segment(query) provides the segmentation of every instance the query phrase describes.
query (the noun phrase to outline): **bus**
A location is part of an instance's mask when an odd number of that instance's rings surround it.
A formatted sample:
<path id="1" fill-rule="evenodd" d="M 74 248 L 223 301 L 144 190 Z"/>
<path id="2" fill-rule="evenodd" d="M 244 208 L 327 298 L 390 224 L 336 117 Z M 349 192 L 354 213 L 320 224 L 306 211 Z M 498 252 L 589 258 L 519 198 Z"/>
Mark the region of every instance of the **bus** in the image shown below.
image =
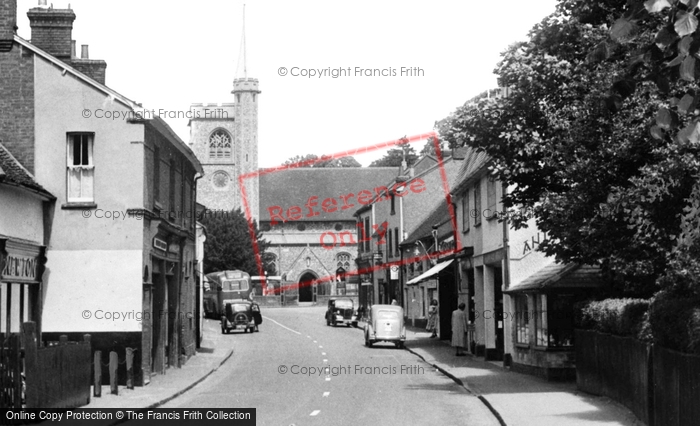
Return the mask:
<path id="1" fill-rule="evenodd" d="M 225 305 L 235 300 L 252 300 L 252 296 L 255 292 L 255 288 L 248 273 L 238 270 L 228 270 L 224 271 L 210 273 L 205 275 L 203 303 L 204 301 L 204 313 L 205 317 L 218 318 L 224 313 Z"/>
<path id="2" fill-rule="evenodd" d="M 268 296 L 273 295 L 279 295 L 281 286 L 281 276 L 251 276 L 251 281 L 255 289 L 260 289 L 255 291 L 256 295 Z M 262 285 L 263 281 L 265 282 L 265 286 Z"/>

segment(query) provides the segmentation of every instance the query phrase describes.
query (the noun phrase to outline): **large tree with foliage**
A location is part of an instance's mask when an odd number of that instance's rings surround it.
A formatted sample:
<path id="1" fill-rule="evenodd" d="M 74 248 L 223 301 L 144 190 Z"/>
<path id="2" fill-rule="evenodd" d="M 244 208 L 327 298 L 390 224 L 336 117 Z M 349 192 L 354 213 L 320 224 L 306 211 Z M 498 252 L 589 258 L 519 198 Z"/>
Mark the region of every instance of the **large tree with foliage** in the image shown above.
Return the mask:
<path id="1" fill-rule="evenodd" d="M 271 275 L 277 273 L 262 259 L 256 259 L 251 236 L 250 226 L 252 226 L 257 244 L 258 253 L 264 254 L 270 244 L 263 238 L 256 221 L 250 223 L 240 208 L 229 212 L 209 211 L 202 213 L 199 220 L 206 228 L 207 235 L 204 247 L 204 273 L 240 269 L 252 275 L 259 275 L 258 262 L 262 262 L 264 268 Z"/>
<path id="2" fill-rule="evenodd" d="M 350 156 L 337 158 L 333 158 L 326 156 L 319 157 L 314 154 L 308 154 L 306 155 L 298 155 L 290 158 L 284 162 L 284 165 L 297 165 L 298 167 L 319 168 L 344 167 L 363 167 L 354 157 Z"/>
<path id="3" fill-rule="evenodd" d="M 529 207 L 534 211 L 538 226 L 550 237 L 539 248 L 563 261 L 598 263 L 628 291 L 650 294 L 656 289 L 656 279 L 667 271 L 670 254 L 681 231 L 681 220 L 700 171 L 697 146 L 687 139 L 672 138 L 667 132 L 679 119 L 675 112 L 666 118 L 663 108 L 670 102 L 658 89 L 659 77 L 653 72 L 657 51 L 646 47 L 653 43 L 663 20 L 648 16 L 646 20 L 635 23 L 635 39 L 627 39 L 625 47 L 609 39 L 610 25 L 619 14 L 645 15 L 644 6 L 627 9 L 623 0 L 562 0 L 554 13 L 532 29 L 528 41 L 510 46 L 495 70 L 501 86 L 508 87 L 508 96 L 482 98 L 466 104 L 438 125 L 441 135 L 453 145 L 466 143 L 486 151 L 493 160 L 493 174 L 512 188 L 503 201 L 511 208 Z M 517 209 L 513 214 L 515 226 L 524 226 L 525 217 L 517 217 Z M 631 72 L 652 76 L 646 79 L 633 79 Z M 651 127 L 657 116 L 658 127 Z"/>

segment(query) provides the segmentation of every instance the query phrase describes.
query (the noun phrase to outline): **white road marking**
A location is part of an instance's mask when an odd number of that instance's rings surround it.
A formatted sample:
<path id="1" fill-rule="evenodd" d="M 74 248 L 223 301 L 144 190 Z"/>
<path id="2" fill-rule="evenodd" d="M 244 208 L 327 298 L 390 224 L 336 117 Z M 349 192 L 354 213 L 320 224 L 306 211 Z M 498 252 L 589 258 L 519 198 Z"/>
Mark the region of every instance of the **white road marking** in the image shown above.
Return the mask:
<path id="1" fill-rule="evenodd" d="M 308 335 L 305 337 L 310 338 L 312 337 Z"/>
<path id="2" fill-rule="evenodd" d="M 314 339 L 313 343 L 317 343 L 316 339 L 315 341 Z"/>
<path id="3" fill-rule="evenodd" d="M 309 415 L 311 416 L 315 416 L 319 414 L 320 412 L 320 410 L 315 410 Z"/>
<path id="4" fill-rule="evenodd" d="M 326 363 L 328 362 L 328 359 L 323 359 L 323 362 Z"/>
<path id="5" fill-rule="evenodd" d="M 327 354 L 324 352 L 322 352 L 322 355 L 324 356 Z"/>
<path id="6" fill-rule="evenodd" d="M 294 333 L 301 335 L 301 333 L 292 329 L 289 328 L 268 317 L 264 316 L 262 317 L 280 326 L 281 327 L 293 332 Z"/>
<path id="7" fill-rule="evenodd" d="M 319 345 L 319 348 L 323 348 L 323 346 Z"/>
<path id="8" fill-rule="evenodd" d="M 330 377 L 325 377 L 327 378 L 324 380 L 329 381 L 332 379 Z"/>
<path id="9" fill-rule="evenodd" d="M 323 395 L 323 397 L 328 397 L 330 393 L 331 392 L 324 392 Z"/>

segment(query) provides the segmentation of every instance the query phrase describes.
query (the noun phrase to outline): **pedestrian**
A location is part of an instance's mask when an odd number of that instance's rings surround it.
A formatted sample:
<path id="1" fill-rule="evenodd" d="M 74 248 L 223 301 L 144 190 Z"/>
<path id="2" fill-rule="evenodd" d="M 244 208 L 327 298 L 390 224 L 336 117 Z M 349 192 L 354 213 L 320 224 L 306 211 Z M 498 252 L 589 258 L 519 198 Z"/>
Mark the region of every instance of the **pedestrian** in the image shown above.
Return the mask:
<path id="1" fill-rule="evenodd" d="M 465 336 L 467 331 L 467 316 L 464 311 L 466 306 L 465 303 L 460 303 L 457 309 L 452 314 L 452 319 L 451 323 L 452 327 L 452 335 L 451 346 L 456 347 L 456 356 L 465 356 L 464 348 L 466 347 L 466 340 Z"/>
<path id="2" fill-rule="evenodd" d="M 397 306 L 398 304 L 398 303 L 396 299 L 392 299 L 391 305 Z"/>
<path id="3" fill-rule="evenodd" d="M 428 321 L 426 329 L 427 331 L 432 332 L 431 338 L 437 337 L 438 310 L 438 302 L 435 298 L 430 302 L 430 306 L 428 312 Z"/>

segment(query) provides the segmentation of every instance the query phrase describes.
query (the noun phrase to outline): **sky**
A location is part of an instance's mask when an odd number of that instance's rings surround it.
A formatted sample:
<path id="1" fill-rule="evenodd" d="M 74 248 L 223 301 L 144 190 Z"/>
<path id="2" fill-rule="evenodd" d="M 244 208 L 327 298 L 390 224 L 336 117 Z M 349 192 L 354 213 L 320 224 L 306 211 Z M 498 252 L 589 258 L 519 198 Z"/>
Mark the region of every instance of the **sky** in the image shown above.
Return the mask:
<path id="1" fill-rule="evenodd" d="M 345 2 L 314 0 L 209 0 L 167 2 L 136 0 L 53 0 L 53 8 L 71 7 L 77 16 L 72 32 L 78 46 L 89 44 L 90 58 L 107 61 L 106 85 L 149 109 L 174 111 L 163 117 L 185 142 L 189 142 L 187 119 L 168 118 L 170 114 L 183 115 L 192 103 L 233 102 L 232 85 L 235 76 L 259 78 L 261 94 L 259 98 L 259 167 L 275 167 L 294 155 L 335 153 L 434 131 L 434 125 L 472 97 L 497 85 L 493 71 L 502 51 L 514 42 L 525 40 L 530 28 L 555 9 L 556 0 L 448 1 L 364 1 Z M 18 0 L 18 34 L 27 40 L 32 37 L 26 12 L 37 5 L 39 0 Z M 384 153 L 375 152 L 355 157 L 365 166 Z M 244 2 L 245 6 L 245 62 L 241 47 Z M 326 75 L 308 77 L 312 70 L 325 70 Z M 418 152 L 423 143 L 414 144 Z"/>

